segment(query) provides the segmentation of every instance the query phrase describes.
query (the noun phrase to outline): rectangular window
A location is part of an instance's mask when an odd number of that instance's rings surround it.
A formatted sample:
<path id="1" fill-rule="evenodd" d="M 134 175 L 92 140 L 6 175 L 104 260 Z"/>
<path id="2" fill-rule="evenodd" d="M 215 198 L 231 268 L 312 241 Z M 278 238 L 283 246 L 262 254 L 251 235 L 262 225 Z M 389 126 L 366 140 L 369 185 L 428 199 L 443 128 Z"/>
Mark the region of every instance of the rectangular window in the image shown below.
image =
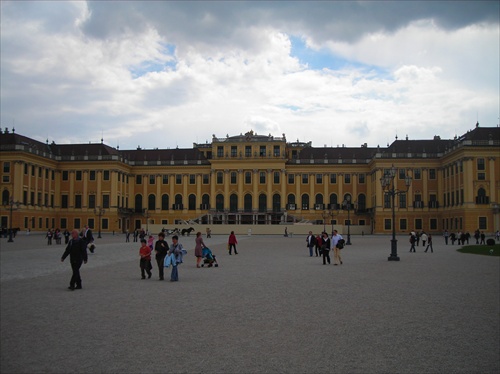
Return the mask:
<path id="1" fill-rule="evenodd" d="M 65 229 L 69 228 L 67 226 L 67 219 L 65 218 L 61 218 L 60 221 L 60 227 L 61 229 Z"/>
<path id="2" fill-rule="evenodd" d="M 422 219 L 418 218 L 416 219 L 415 220 L 415 229 L 418 230 L 422 230 Z"/>
<path id="3" fill-rule="evenodd" d="M 429 169 L 429 179 L 434 180 L 436 179 L 436 169 Z"/>
<path id="4" fill-rule="evenodd" d="M 478 178 L 476 178 L 480 181 L 484 181 L 486 179 L 485 177 L 485 173 L 483 172 L 479 172 L 478 174 Z"/>
<path id="5" fill-rule="evenodd" d="M 90 170 L 89 173 L 89 180 L 94 181 L 96 180 L 96 171 L 94 170 Z"/>
<path id="6" fill-rule="evenodd" d="M 110 195 L 108 194 L 104 194 L 102 197 L 102 207 L 107 209 L 110 208 Z"/>
<path id="7" fill-rule="evenodd" d="M 406 176 L 406 169 L 400 169 L 402 168 L 398 169 L 398 175 L 399 173 L 398 177 L 400 180 L 404 180 Z"/>
<path id="8" fill-rule="evenodd" d="M 42 167 L 39 167 L 38 170 L 38 177 L 41 178 L 42 176 Z"/>
<path id="9" fill-rule="evenodd" d="M 246 173 L 245 171 L 245 184 L 250 184 L 252 183 L 251 172 L 247 171 Z"/>
<path id="10" fill-rule="evenodd" d="M 182 184 L 182 175 L 180 174 L 176 174 L 175 177 L 175 181 L 177 182 L 174 182 L 178 185 Z"/>
<path id="11" fill-rule="evenodd" d="M 262 157 L 266 155 L 266 146 L 260 146 L 259 155 Z"/>
<path id="12" fill-rule="evenodd" d="M 32 206 L 35 205 L 35 194 L 34 192 L 30 192 L 30 203 Z"/>
<path id="13" fill-rule="evenodd" d="M 209 175 L 207 174 L 203 174 L 202 179 L 204 185 L 208 185 L 209 183 Z"/>
<path id="14" fill-rule="evenodd" d="M 156 179 L 155 175 L 149 175 L 149 184 L 151 185 L 155 185 Z"/>
<path id="15" fill-rule="evenodd" d="M 74 228 L 76 229 L 80 229 L 81 227 L 81 222 L 80 218 L 75 218 L 74 221 Z"/>
<path id="16" fill-rule="evenodd" d="M 94 218 L 89 218 L 87 223 L 90 229 L 94 229 L 95 227 L 95 222 Z"/>
<path id="17" fill-rule="evenodd" d="M 477 161 L 477 170 L 482 171 L 486 170 L 485 169 L 485 159 L 483 158 L 478 158 Z"/>
<path id="18" fill-rule="evenodd" d="M 107 230 L 109 227 L 109 222 L 108 218 L 102 218 L 102 219 L 101 223 L 102 227 L 103 230 Z"/>
<path id="19" fill-rule="evenodd" d="M 245 157 L 251 157 L 251 146 L 245 146 Z"/>
<path id="20" fill-rule="evenodd" d="M 400 219 L 399 225 L 400 227 L 399 226 L 400 231 L 406 231 L 407 229 L 407 219 Z"/>
<path id="21" fill-rule="evenodd" d="M 302 174 L 302 184 L 308 184 L 308 180 L 309 174 Z"/>
<path id="22" fill-rule="evenodd" d="M 323 182 L 323 174 L 316 174 L 316 184 L 322 184 Z"/>
<path id="23" fill-rule="evenodd" d="M 50 206 L 49 205 L 48 193 L 45 193 L 44 196 L 44 206 L 46 207 Z"/>
<path id="24" fill-rule="evenodd" d="M 3 172 L 6 173 L 10 173 L 10 162 L 7 161 L 3 163 Z"/>
<path id="25" fill-rule="evenodd" d="M 96 195 L 92 194 L 93 195 L 89 195 L 88 208 L 93 209 L 96 207 Z"/>
<path id="26" fill-rule="evenodd" d="M 223 153 L 224 151 L 223 146 L 218 146 L 217 149 L 217 157 L 223 157 Z"/>
<path id="27" fill-rule="evenodd" d="M 358 180 L 359 184 L 365 184 L 365 180 L 366 178 L 364 173 L 360 173 L 359 175 L 358 173 Z"/>
<path id="28" fill-rule="evenodd" d="M 422 199 L 422 195 L 420 194 L 415 194 L 414 197 L 414 208 L 423 208 L 424 206 Z"/>
<path id="29" fill-rule="evenodd" d="M 68 208 L 68 195 L 64 194 L 65 195 L 61 195 L 61 208 L 66 208 L 64 209 Z"/>
<path id="30" fill-rule="evenodd" d="M 478 224 L 479 230 L 487 230 L 487 217 L 478 217 Z"/>
<path id="31" fill-rule="evenodd" d="M 259 183 L 261 184 L 265 184 L 266 182 L 266 172 L 262 171 L 259 174 Z"/>
<path id="32" fill-rule="evenodd" d="M 2 182 L 5 183 L 10 183 L 10 176 L 8 176 L 4 175 L 3 177 L 2 175 Z"/>
<path id="33" fill-rule="evenodd" d="M 399 208 L 406 208 L 407 206 L 407 198 L 406 193 L 400 193 L 399 198 Z"/>
<path id="34" fill-rule="evenodd" d="M 414 169 L 414 177 L 412 177 L 416 180 L 420 180 L 421 178 L 421 169 Z"/>
<path id="35" fill-rule="evenodd" d="M 391 208 L 391 196 L 388 194 L 384 194 L 384 208 Z"/>
<path id="36" fill-rule="evenodd" d="M 288 176 L 288 184 L 294 184 L 295 182 L 295 175 L 291 173 L 289 173 Z"/>
<path id="37" fill-rule="evenodd" d="M 351 182 L 351 174 L 347 173 L 348 174 L 344 174 L 344 183 L 346 184 L 350 184 Z"/>
<path id="38" fill-rule="evenodd" d="M 33 164 L 31 167 L 31 176 L 33 176 L 34 178 L 35 174 L 35 167 Z M 40 227 L 41 229 L 41 226 Z"/>
<path id="39" fill-rule="evenodd" d="M 77 181 L 81 181 L 82 179 L 82 171 L 76 171 L 75 178 Z"/>
<path id="40" fill-rule="evenodd" d="M 162 184 L 166 185 L 167 183 L 168 185 L 168 179 L 169 181 L 168 175 L 162 175 Z"/>
<path id="41" fill-rule="evenodd" d="M 223 184 L 223 172 L 219 171 L 218 173 L 217 171 L 216 178 L 216 183 L 219 184 Z"/>
<path id="42" fill-rule="evenodd" d="M 142 184 L 142 175 L 136 175 L 136 184 L 138 185 Z"/>
<path id="43" fill-rule="evenodd" d="M 237 146 L 231 146 L 231 157 L 237 157 Z"/>
<path id="44" fill-rule="evenodd" d="M 336 184 L 337 182 L 337 174 L 335 173 L 331 173 L 330 176 L 330 184 Z"/>
<path id="45" fill-rule="evenodd" d="M 28 191 L 23 191 L 23 205 L 27 205 L 28 199 Z"/>
<path id="46" fill-rule="evenodd" d="M 196 175 L 194 174 L 190 174 L 189 177 L 189 184 L 193 185 L 196 184 Z"/>
<path id="47" fill-rule="evenodd" d="M 385 219 L 384 220 L 384 229 L 387 230 L 391 230 L 392 228 L 391 221 L 392 220 L 387 218 Z"/>
<path id="48" fill-rule="evenodd" d="M 27 175 L 28 173 L 28 164 L 25 163 L 24 166 L 24 174 Z"/>
<path id="49" fill-rule="evenodd" d="M 437 230 L 437 219 L 435 218 L 431 218 L 430 221 L 430 230 Z"/>
<path id="50" fill-rule="evenodd" d="M 232 171 L 230 174 L 230 183 L 232 184 L 236 184 L 237 182 L 237 172 Z"/>
<path id="51" fill-rule="evenodd" d="M 273 151 L 274 157 L 279 157 L 280 155 L 280 146 L 275 145 L 273 148 Z"/>
<path id="52" fill-rule="evenodd" d="M 49 179 L 49 170 L 47 169 L 45 169 L 45 179 Z"/>
<path id="53" fill-rule="evenodd" d="M 273 183 L 275 184 L 279 184 L 280 182 L 280 172 L 274 172 L 273 177 Z"/>
<path id="54" fill-rule="evenodd" d="M 82 208 L 82 195 L 75 195 L 75 208 L 80 209 Z"/>

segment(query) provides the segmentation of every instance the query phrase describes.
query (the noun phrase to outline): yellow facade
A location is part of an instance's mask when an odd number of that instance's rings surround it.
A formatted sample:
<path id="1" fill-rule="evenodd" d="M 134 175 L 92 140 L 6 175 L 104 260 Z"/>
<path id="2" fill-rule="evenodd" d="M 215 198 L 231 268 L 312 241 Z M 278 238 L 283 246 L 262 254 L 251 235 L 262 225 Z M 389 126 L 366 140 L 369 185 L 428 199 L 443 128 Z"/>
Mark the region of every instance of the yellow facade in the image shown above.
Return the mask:
<path id="1" fill-rule="evenodd" d="M 286 137 L 263 136 L 250 132 L 233 137 L 213 138 L 211 143 L 193 145 L 193 149 L 157 150 L 118 150 L 102 144 L 49 145 L 6 131 L 2 133 L 0 150 L 2 178 L 0 186 L 2 197 L 1 225 L 22 230 L 44 231 L 50 228 L 80 228 L 87 224 L 104 232 L 121 232 L 150 224 L 160 224 L 166 227 L 181 223 L 277 225 L 276 233 L 281 233 L 283 224 L 305 223 L 346 225 L 349 218 L 352 229 L 362 226 L 364 231 L 379 234 L 392 232 L 392 206 L 379 181 L 392 166 L 396 167 L 395 186 L 400 191 L 395 200 L 395 226 L 398 234 L 420 229 L 429 232 L 483 230 L 490 233 L 499 229 L 500 173 L 499 128 L 476 128 L 461 137 L 451 140 L 397 140 L 386 148 L 369 148 L 365 145 L 358 148 L 315 148 L 309 143 L 287 142 Z M 404 181 L 406 174 L 413 178 L 407 192 Z M 351 199 L 349 207 L 344 204 L 348 195 Z"/>

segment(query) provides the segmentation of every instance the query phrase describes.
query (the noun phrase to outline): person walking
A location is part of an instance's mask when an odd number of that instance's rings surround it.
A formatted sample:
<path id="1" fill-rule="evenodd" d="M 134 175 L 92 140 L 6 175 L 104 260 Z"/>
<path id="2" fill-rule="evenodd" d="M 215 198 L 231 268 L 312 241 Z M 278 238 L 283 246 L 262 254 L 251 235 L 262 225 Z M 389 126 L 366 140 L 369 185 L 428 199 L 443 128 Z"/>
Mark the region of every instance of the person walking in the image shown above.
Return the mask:
<path id="1" fill-rule="evenodd" d="M 168 255 L 172 256 L 171 266 L 172 265 L 171 277 L 170 281 L 172 282 L 177 281 L 179 280 L 178 273 L 178 265 L 183 262 L 182 261 L 183 249 L 182 245 L 178 241 L 178 237 L 179 236 L 175 235 L 172 237 L 172 245 L 168 251 Z"/>
<path id="2" fill-rule="evenodd" d="M 128 229 L 126 231 L 126 242 L 130 242 L 130 233 Z"/>
<path id="3" fill-rule="evenodd" d="M 201 267 L 202 253 L 202 249 L 206 247 L 203 241 L 202 235 L 201 231 L 196 233 L 195 246 L 196 265 L 197 269 Z"/>
<path id="4" fill-rule="evenodd" d="M 344 241 L 343 237 L 339 234 L 337 230 L 334 230 L 333 233 L 331 240 L 331 248 L 333 249 L 334 253 L 334 265 L 343 264 L 340 251 L 343 247 L 344 243 Z"/>
<path id="5" fill-rule="evenodd" d="M 325 265 L 327 261 L 329 265 L 330 263 L 331 265 L 330 253 L 330 249 L 331 243 L 327 233 L 323 231 L 322 236 L 322 238 L 320 238 L 321 242 L 321 252 L 323 260 L 323 265 Z"/>
<path id="6" fill-rule="evenodd" d="M 163 231 L 158 234 L 158 239 L 155 244 L 155 258 L 158 266 L 159 274 L 159 280 L 164 280 L 164 260 L 168 252 L 169 248 L 168 244 L 165 240 L 165 235 Z"/>
<path id="7" fill-rule="evenodd" d="M 443 234 L 443 236 L 445 240 L 445 245 L 448 245 L 449 233 L 446 229 Z"/>
<path id="8" fill-rule="evenodd" d="M 485 241 L 485 235 L 484 231 L 481 231 L 480 238 L 480 244 L 486 244 Z"/>
<path id="9" fill-rule="evenodd" d="M 147 243 L 146 239 L 141 239 L 141 247 L 139 251 L 140 259 L 141 279 L 146 279 L 145 275 L 145 271 L 148 275 L 148 279 L 151 278 L 152 274 L 151 269 L 152 269 L 151 260 L 151 249 L 147 244 Z"/>
<path id="10" fill-rule="evenodd" d="M 313 252 L 315 245 L 315 238 L 312 232 L 313 231 L 309 231 L 309 234 L 306 239 L 306 245 L 309 249 L 310 258 L 311 257 L 313 256 Z"/>
<path id="11" fill-rule="evenodd" d="M 47 245 L 52 245 L 52 243 L 53 233 L 51 229 L 49 229 L 46 234 L 47 241 Z"/>
<path id="12" fill-rule="evenodd" d="M 411 232 L 410 235 L 409 241 L 411 245 L 410 250 L 409 252 L 411 253 L 412 252 L 416 252 L 415 248 L 416 238 Z"/>
<path id="13" fill-rule="evenodd" d="M 236 237 L 233 231 L 232 230 L 228 240 L 228 245 L 229 255 L 231 255 L 232 248 L 234 248 L 235 255 L 239 253 L 237 252 L 236 247 L 237 242 L 238 244 Z"/>
<path id="14" fill-rule="evenodd" d="M 427 234 L 423 231 L 422 230 L 421 238 L 422 242 L 422 246 L 425 247 L 426 243 L 428 239 L 428 238 Z"/>
<path id="15" fill-rule="evenodd" d="M 318 234 L 315 238 L 315 251 L 316 257 L 321 256 L 322 246 L 323 242 L 322 237 L 324 233 L 320 234 L 322 235 Z"/>
<path id="16" fill-rule="evenodd" d="M 85 228 L 83 234 L 83 238 L 87 247 L 90 243 L 89 249 L 91 253 L 94 253 L 94 249 L 95 247 L 92 243 L 94 242 L 94 238 L 91 230 L 88 225 L 85 225 Z"/>
<path id="17" fill-rule="evenodd" d="M 433 252 L 432 240 L 432 236 L 430 233 L 428 236 L 428 243 L 426 248 L 424 252 L 427 253 L 428 249 L 430 248 L 432 254 Z"/>
<path id="18" fill-rule="evenodd" d="M 65 244 L 67 245 L 69 241 L 69 236 L 70 238 L 71 234 L 67 229 L 65 229 L 64 234 L 63 234 L 65 238 Z"/>
<path id="19" fill-rule="evenodd" d="M 64 262 L 65 259 L 69 254 L 72 271 L 72 275 L 68 289 L 72 291 L 76 289 L 82 289 L 82 280 L 80 274 L 80 270 L 82 263 L 86 264 L 88 259 L 87 254 L 86 245 L 83 239 L 80 238 L 78 230 L 74 229 L 71 233 L 72 238 L 69 242 L 61 258 L 61 262 Z"/>

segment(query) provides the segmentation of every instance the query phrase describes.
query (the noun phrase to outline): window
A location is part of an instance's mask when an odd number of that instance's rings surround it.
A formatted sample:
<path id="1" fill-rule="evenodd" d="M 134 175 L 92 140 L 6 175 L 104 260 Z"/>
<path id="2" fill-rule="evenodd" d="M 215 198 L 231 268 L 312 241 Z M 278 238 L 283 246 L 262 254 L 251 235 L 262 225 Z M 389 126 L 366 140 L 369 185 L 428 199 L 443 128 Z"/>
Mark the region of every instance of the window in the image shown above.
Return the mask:
<path id="1" fill-rule="evenodd" d="M 262 171 L 259 174 L 259 183 L 261 184 L 265 184 L 266 182 L 266 172 Z"/>
<path id="2" fill-rule="evenodd" d="M 337 182 L 337 174 L 335 173 L 331 173 L 330 176 L 330 183 L 332 184 L 336 184 Z"/>
<path id="3" fill-rule="evenodd" d="M 103 195 L 102 196 L 102 207 L 106 209 L 110 208 L 110 196 L 109 194 L 105 194 Z"/>
<path id="4" fill-rule="evenodd" d="M 388 194 L 384 194 L 384 208 L 391 208 L 391 196 Z"/>
<path id="5" fill-rule="evenodd" d="M 344 174 L 344 183 L 349 184 L 351 183 L 351 174 Z"/>
<path id="6" fill-rule="evenodd" d="M 41 178 L 42 176 L 42 167 L 39 167 L 38 170 L 38 177 Z"/>
<path id="7" fill-rule="evenodd" d="M 32 206 L 35 205 L 35 194 L 34 192 L 30 192 L 30 203 Z"/>
<path id="8" fill-rule="evenodd" d="M 280 155 L 280 146 L 275 145 L 273 148 L 273 151 L 274 157 L 279 157 Z"/>
<path id="9" fill-rule="evenodd" d="M 163 194 L 161 198 L 161 210 L 168 210 L 169 204 L 169 196 L 167 194 Z"/>
<path id="10" fill-rule="evenodd" d="M 251 146 L 245 146 L 245 157 L 251 157 Z"/>
<path id="11" fill-rule="evenodd" d="M 216 183 L 219 184 L 223 184 L 223 172 L 219 171 L 218 173 L 217 171 L 216 178 Z"/>
<path id="12" fill-rule="evenodd" d="M 93 209 L 96 207 L 96 195 L 92 194 L 90 196 L 89 194 L 88 208 Z"/>
<path id="13" fill-rule="evenodd" d="M 308 210 L 309 208 L 309 195 L 307 194 L 303 194 L 302 197 L 302 210 Z"/>
<path id="14" fill-rule="evenodd" d="M 138 185 L 142 184 L 142 176 L 140 175 L 136 175 L 136 184 Z"/>
<path id="15" fill-rule="evenodd" d="M 231 157 L 237 157 L 237 146 L 231 146 Z"/>
<path id="16" fill-rule="evenodd" d="M 3 172 L 6 173 L 10 173 L 10 162 L 4 162 L 3 165 Z"/>
<path id="17" fill-rule="evenodd" d="M 75 195 L 75 208 L 80 209 L 82 208 L 82 195 Z"/>
<path id="18" fill-rule="evenodd" d="M 280 172 L 274 172 L 273 177 L 273 183 L 275 184 L 279 184 L 280 182 Z"/>
<path id="19" fill-rule="evenodd" d="M 478 217 L 478 224 L 479 230 L 487 230 L 487 217 Z"/>
<path id="20" fill-rule="evenodd" d="M 420 194 L 415 194 L 414 197 L 414 208 L 424 208 L 424 205 L 422 199 L 422 195 Z"/>
<path id="21" fill-rule="evenodd" d="M 162 175 L 162 184 L 164 185 L 168 184 L 168 179 L 169 181 L 168 175 Z"/>
<path id="22" fill-rule="evenodd" d="M 399 223 L 399 227 L 400 231 L 406 231 L 407 229 L 407 219 L 400 219 Z"/>
<path id="23" fill-rule="evenodd" d="M 478 177 L 477 179 L 481 181 L 483 181 L 487 178 L 485 178 L 485 174 L 484 172 L 480 172 L 478 173 Z"/>
<path id="24" fill-rule="evenodd" d="M 175 177 L 175 183 L 178 185 L 182 184 L 182 175 L 180 174 L 176 174 Z"/>
<path id="25" fill-rule="evenodd" d="M 102 218 L 101 222 L 102 228 L 103 230 L 107 230 L 109 227 L 109 222 L 108 218 Z"/>
<path id="26" fill-rule="evenodd" d="M 67 226 L 67 219 L 65 218 L 61 218 L 60 221 L 60 227 L 61 229 L 65 229 L 69 228 Z"/>
<path id="27" fill-rule="evenodd" d="M 400 193 L 399 198 L 399 208 L 406 208 L 407 206 L 407 198 L 406 193 Z"/>
<path id="28" fill-rule="evenodd" d="M 421 169 L 414 169 L 414 179 L 416 180 L 420 180 L 421 178 Z"/>
<path id="29" fill-rule="evenodd" d="M 404 180 L 406 176 L 406 169 L 400 169 L 402 168 L 398 169 L 398 175 L 399 173 L 398 177 L 400 180 Z"/>
<path id="30" fill-rule="evenodd" d="M 110 171 L 108 170 L 104 170 L 103 175 L 103 180 L 109 181 L 110 179 Z"/>
<path id="31" fill-rule="evenodd" d="M 81 181 L 82 179 L 82 171 L 76 171 L 76 176 L 75 178 L 77 181 Z"/>
<path id="32" fill-rule="evenodd" d="M 237 182 L 237 172 L 233 171 L 230 174 L 230 183 L 232 184 L 236 184 Z"/>
<path id="33" fill-rule="evenodd" d="M 323 174 L 316 174 L 316 184 L 322 184 L 323 182 Z"/>
<path id="34" fill-rule="evenodd" d="M 486 196 L 486 190 L 483 188 L 479 188 L 477 193 L 476 200 L 476 204 L 489 204 L 489 198 L 490 197 Z"/>
<path id="35" fill-rule="evenodd" d="M 75 218 L 74 221 L 74 228 L 76 229 L 80 229 L 81 227 L 81 222 L 80 218 Z"/>
<path id="36" fill-rule="evenodd" d="M 196 210 L 196 196 L 194 194 L 190 194 L 188 197 L 188 210 Z"/>
<path id="37" fill-rule="evenodd" d="M 429 179 L 434 180 L 436 179 L 436 169 L 429 169 Z"/>
<path id="38" fill-rule="evenodd" d="M 94 170 L 90 170 L 89 175 L 89 180 L 94 181 L 96 180 L 96 171 Z"/>
<path id="39" fill-rule="evenodd" d="M 149 175 L 149 183 L 150 185 L 154 185 L 156 180 L 155 175 Z"/>
<path id="40" fill-rule="evenodd" d="M 431 218 L 430 221 L 430 230 L 437 230 L 437 219 L 435 218 Z"/>
<path id="41" fill-rule="evenodd" d="M 250 181 L 252 180 L 251 176 L 251 172 L 247 171 L 246 173 L 245 171 L 245 184 L 249 184 L 253 183 Z"/>
<path id="42" fill-rule="evenodd" d="M 418 218 L 416 219 L 415 220 L 415 229 L 418 230 L 422 230 L 422 219 Z"/>
<path id="43" fill-rule="evenodd" d="M 28 199 L 28 191 L 23 191 L 23 205 L 27 205 Z"/>
<path id="44" fill-rule="evenodd" d="M 485 159 L 483 158 L 478 158 L 477 161 L 477 170 L 484 171 L 485 169 Z"/>
<path id="45" fill-rule="evenodd" d="M 260 146 L 259 153 L 260 156 L 262 157 L 266 155 L 266 146 Z"/>
<path id="46" fill-rule="evenodd" d="M 302 184 L 308 184 L 309 176 L 308 174 L 302 174 Z"/>
<path id="47" fill-rule="evenodd" d="M 237 212 L 238 206 L 238 197 L 236 194 L 232 194 L 230 195 L 229 204 L 229 211 L 232 212 Z"/>
<path id="48" fill-rule="evenodd" d="M 437 195 L 435 194 L 430 194 L 429 197 L 429 208 L 438 208 Z"/>
<path id="49" fill-rule="evenodd" d="M 223 153 L 224 151 L 223 146 L 218 146 L 217 149 L 217 157 L 223 157 Z"/>
<path id="50" fill-rule="evenodd" d="M 291 173 L 289 174 L 288 175 L 288 184 L 294 184 L 295 182 L 295 177 L 294 179 L 295 175 Z"/>
<path id="51" fill-rule="evenodd" d="M 365 184 L 365 180 L 366 178 L 364 173 L 360 173 L 362 174 L 358 174 L 358 182 L 361 184 Z"/>
<path id="52" fill-rule="evenodd" d="M 392 228 L 391 221 L 392 220 L 387 218 L 385 219 L 384 220 L 384 229 L 387 230 L 391 230 Z"/>
<path id="53" fill-rule="evenodd" d="M 6 175 L 8 176 L 5 175 L 3 176 L 2 177 L 2 182 L 5 183 L 10 183 L 10 176 Z"/>
<path id="54" fill-rule="evenodd" d="M 94 218 L 89 218 L 87 223 L 90 229 L 94 229 L 95 225 L 95 223 Z"/>
<path id="55" fill-rule="evenodd" d="M 196 175 L 192 174 L 190 174 L 189 177 L 189 184 L 193 185 L 196 184 Z"/>
<path id="56" fill-rule="evenodd" d="M 148 197 L 148 210 L 153 211 L 156 209 L 156 196 L 154 194 L 150 194 Z"/>
<path id="57" fill-rule="evenodd" d="M 207 174 L 203 174 L 202 179 L 202 183 L 205 185 L 209 184 L 209 175 Z"/>
<path id="58" fill-rule="evenodd" d="M 24 166 L 24 174 L 27 175 L 28 173 L 28 164 L 25 163 Z"/>
<path id="59" fill-rule="evenodd" d="M 35 176 L 35 166 L 32 165 L 31 168 L 31 176 Z M 41 228 L 41 225 L 40 226 Z"/>

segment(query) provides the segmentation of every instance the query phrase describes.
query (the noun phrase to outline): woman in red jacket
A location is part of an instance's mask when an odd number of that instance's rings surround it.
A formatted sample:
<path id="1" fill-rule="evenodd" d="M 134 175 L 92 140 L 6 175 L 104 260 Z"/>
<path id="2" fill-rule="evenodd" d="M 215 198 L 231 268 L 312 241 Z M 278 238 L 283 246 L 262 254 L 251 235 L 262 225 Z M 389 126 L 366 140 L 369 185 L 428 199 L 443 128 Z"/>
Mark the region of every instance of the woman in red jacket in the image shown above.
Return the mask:
<path id="1" fill-rule="evenodd" d="M 231 251 L 233 247 L 234 249 L 235 254 L 239 254 L 238 253 L 236 249 L 236 244 L 238 243 L 233 230 L 231 233 L 229 237 L 228 244 L 228 248 L 230 256 L 232 254 Z"/>

